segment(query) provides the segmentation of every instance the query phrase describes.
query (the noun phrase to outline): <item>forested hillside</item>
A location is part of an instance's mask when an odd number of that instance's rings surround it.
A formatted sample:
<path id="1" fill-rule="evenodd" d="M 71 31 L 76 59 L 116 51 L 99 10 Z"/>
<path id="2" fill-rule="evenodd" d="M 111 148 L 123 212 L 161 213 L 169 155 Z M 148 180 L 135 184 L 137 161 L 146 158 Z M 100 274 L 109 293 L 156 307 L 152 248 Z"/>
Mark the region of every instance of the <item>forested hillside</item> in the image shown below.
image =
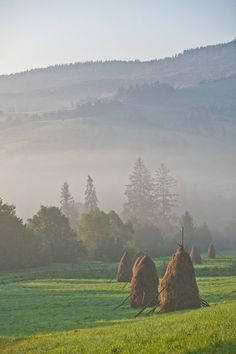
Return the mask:
<path id="1" fill-rule="evenodd" d="M 204 81 L 215 80 L 221 78 L 227 77 L 236 72 L 236 40 L 229 43 L 187 50 L 182 53 L 171 58 L 144 62 L 138 61 L 119 61 L 91 62 L 70 64 L 54 66 L 43 69 L 37 69 L 12 75 L 0 76 L 0 110 L 7 111 L 42 111 L 68 107 L 86 99 L 105 97 L 113 94 L 118 88 L 136 84 L 150 83 L 158 80 L 163 83 L 167 83 L 174 87 L 181 87 L 192 86 Z"/>

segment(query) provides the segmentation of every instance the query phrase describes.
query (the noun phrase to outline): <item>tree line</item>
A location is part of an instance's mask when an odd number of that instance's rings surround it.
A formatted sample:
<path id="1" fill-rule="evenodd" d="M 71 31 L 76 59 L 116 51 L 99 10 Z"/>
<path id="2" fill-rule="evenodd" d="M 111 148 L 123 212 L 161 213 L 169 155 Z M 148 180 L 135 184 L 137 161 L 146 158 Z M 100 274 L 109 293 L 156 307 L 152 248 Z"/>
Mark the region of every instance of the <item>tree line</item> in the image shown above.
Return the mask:
<path id="1" fill-rule="evenodd" d="M 140 158 L 138 158 L 129 177 L 129 182 L 126 186 L 124 193 L 126 200 L 120 217 L 115 211 L 105 212 L 100 209 L 95 186 L 92 177 L 88 176 L 83 203 L 76 202 L 70 192 L 69 184 L 66 182 L 62 185 L 60 197 L 60 206 L 41 206 L 38 212 L 25 223 L 16 214 L 16 207 L 5 203 L 0 198 L 0 270 L 12 269 L 50 264 L 56 262 L 74 262 L 78 259 L 88 259 L 110 261 L 118 260 L 125 249 L 134 252 L 142 250 L 153 256 L 170 255 L 180 239 L 179 228 L 180 223 L 185 226 L 186 241 L 186 248 L 190 248 L 193 244 L 197 245 L 200 251 L 205 250 L 211 241 L 211 234 L 206 224 L 197 226 L 188 211 L 181 217 L 176 217 L 175 210 L 179 201 L 179 196 L 176 192 L 177 183 L 167 167 L 162 163 L 153 176 Z"/>

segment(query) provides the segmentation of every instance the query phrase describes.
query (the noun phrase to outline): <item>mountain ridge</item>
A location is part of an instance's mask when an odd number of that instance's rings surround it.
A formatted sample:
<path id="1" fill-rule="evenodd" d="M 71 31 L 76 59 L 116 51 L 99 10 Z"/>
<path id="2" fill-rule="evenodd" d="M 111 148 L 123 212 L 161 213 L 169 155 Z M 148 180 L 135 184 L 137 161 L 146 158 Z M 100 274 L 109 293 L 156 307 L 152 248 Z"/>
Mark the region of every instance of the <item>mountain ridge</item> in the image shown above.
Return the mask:
<path id="1" fill-rule="evenodd" d="M 228 43 L 194 49 L 185 50 L 183 53 L 173 57 L 145 62 L 137 61 L 118 61 L 96 62 L 80 64 L 71 64 L 51 67 L 43 69 L 37 69 L 30 71 L 8 76 L 0 76 L 0 110 L 7 112 L 11 110 L 22 112 L 26 111 L 46 111 L 60 109 L 86 101 L 111 96 L 121 87 L 127 88 L 131 85 L 138 85 L 158 81 L 169 84 L 175 88 L 179 88 L 198 85 L 202 81 L 209 81 L 226 77 L 236 73 L 236 40 Z"/>
<path id="2" fill-rule="evenodd" d="M 58 64 L 53 64 L 43 67 L 38 67 L 17 72 L 8 74 L 0 74 L 0 79 L 4 77 L 9 77 L 36 72 L 42 70 L 60 69 L 60 68 L 73 66 L 80 65 L 106 64 L 113 63 L 137 63 L 146 64 L 155 62 L 161 62 L 167 60 L 172 60 L 178 57 L 180 57 L 190 52 L 197 51 L 204 49 L 209 49 L 227 45 L 236 45 L 236 38 L 228 42 L 223 42 L 216 44 L 212 44 L 205 46 L 195 47 L 183 50 L 184 51 L 171 55 L 173 56 L 168 56 L 161 58 L 156 58 L 147 60 L 133 59 L 114 59 L 96 60 L 80 61 Z"/>

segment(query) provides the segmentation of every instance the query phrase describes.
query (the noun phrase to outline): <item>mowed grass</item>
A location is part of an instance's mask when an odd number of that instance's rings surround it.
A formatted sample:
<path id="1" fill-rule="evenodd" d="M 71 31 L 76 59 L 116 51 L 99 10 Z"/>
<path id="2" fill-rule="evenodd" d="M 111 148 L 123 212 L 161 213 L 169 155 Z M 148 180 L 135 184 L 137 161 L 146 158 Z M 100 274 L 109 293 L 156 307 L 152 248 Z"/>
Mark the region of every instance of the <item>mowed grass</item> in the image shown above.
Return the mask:
<path id="1" fill-rule="evenodd" d="M 0 353 L 42 353 L 46 352 L 59 353 L 205 353 L 236 353 L 236 275 L 226 276 L 206 276 L 197 278 L 201 297 L 211 303 L 211 307 L 192 311 L 182 311 L 170 314 L 156 314 L 151 317 L 143 316 L 135 318 L 137 311 L 129 308 L 128 303 L 114 311 L 113 307 L 117 305 L 129 294 L 129 284 L 125 287 L 111 279 L 114 274 L 117 265 L 98 262 L 85 262 L 74 265 L 58 265 L 21 272 L 4 274 L 0 275 Z M 214 268 L 230 269 L 232 274 L 232 257 L 222 257 L 217 260 L 210 260 L 204 259 L 204 268 Z M 162 259 L 157 262 L 158 268 L 162 268 L 167 259 Z"/>
<path id="2" fill-rule="evenodd" d="M 160 354 L 173 353 L 216 353 L 220 354 L 227 353 L 231 354 L 235 353 L 236 303 L 227 303 L 229 304 L 214 305 L 210 308 L 188 311 L 184 311 L 162 315 L 158 315 L 148 318 L 147 317 L 124 321 L 108 326 L 103 326 L 90 329 L 79 329 L 71 331 L 41 335 L 37 335 L 26 338 L 9 338 L 2 342 L 2 353 L 43 353 L 47 352 L 54 353 L 81 353 L 85 354 L 100 353 L 156 353 Z"/>

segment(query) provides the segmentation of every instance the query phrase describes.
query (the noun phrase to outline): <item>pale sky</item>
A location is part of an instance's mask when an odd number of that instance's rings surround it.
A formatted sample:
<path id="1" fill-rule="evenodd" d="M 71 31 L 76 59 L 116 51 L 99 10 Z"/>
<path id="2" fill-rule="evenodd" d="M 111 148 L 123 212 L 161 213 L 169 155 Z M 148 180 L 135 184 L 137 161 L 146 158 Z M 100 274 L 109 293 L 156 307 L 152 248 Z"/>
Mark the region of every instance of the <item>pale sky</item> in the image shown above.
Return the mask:
<path id="1" fill-rule="evenodd" d="M 91 60 L 123 59 L 128 60 L 136 59 L 145 60 L 170 56 L 183 51 L 184 49 L 231 41 L 236 38 L 236 0 L 80 0 L 0 0 L 0 74 L 8 74 L 38 67 L 45 67 L 50 65 Z"/>

